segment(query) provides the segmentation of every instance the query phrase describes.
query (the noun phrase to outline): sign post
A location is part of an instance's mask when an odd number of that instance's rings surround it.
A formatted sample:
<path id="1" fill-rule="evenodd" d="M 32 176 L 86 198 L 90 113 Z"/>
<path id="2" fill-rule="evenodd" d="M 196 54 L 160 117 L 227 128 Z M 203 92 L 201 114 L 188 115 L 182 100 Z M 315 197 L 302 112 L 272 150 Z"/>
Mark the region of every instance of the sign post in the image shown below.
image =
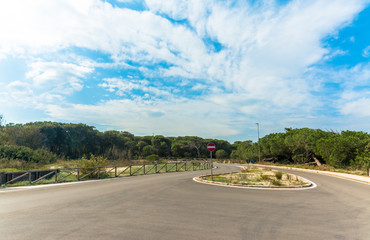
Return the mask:
<path id="1" fill-rule="evenodd" d="M 212 156 L 212 152 L 215 151 L 216 147 L 214 143 L 210 142 L 212 143 L 208 143 L 207 146 L 207 150 L 210 151 L 211 168 L 211 179 L 213 182 L 213 167 Z"/>

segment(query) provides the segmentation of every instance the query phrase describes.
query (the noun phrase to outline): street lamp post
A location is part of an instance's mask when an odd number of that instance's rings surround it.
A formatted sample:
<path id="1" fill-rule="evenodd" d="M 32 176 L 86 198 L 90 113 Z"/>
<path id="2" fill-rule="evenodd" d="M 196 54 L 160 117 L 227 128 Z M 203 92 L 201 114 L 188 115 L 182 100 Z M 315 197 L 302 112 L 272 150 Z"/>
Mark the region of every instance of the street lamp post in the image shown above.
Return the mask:
<path id="1" fill-rule="evenodd" d="M 260 154 L 260 143 L 259 139 L 260 141 L 259 132 L 259 123 L 256 123 L 257 127 L 258 135 L 258 149 L 259 163 L 261 161 Z"/>

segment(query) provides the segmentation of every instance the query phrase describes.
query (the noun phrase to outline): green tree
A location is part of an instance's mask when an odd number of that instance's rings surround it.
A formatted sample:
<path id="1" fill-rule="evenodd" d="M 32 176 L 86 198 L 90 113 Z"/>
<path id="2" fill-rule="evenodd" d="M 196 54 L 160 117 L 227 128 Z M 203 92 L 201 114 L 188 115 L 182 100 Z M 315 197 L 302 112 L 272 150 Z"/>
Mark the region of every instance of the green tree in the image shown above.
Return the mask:
<path id="1" fill-rule="evenodd" d="M 248 148 L 250 148 L 252 145 L 252 141 L 250 140 L 246 141 L 242 141 L 244 142 L 238 141 L 240 142 L 235 142 L 233 147 L 237 149 L 233 150 L 230 156 L 230 157 L 234 159 L 247 160 L 246 152 Z"/>
<path id="2" fill-rule="evenodd" d="M 2 114 L 0 114 L 0 131 L 3 127 L 4 123 L 4 118 Z"/>
<path id="3" fill-rule="evenodd" d="M 171 150 L 170 142 L 168 139 L 161 135 L 157 135 L 152 137 L 152 144 L 154 152 L 161 157 L 165 157 L 170 155 L 170 148 Z"/>
<path id="4" fill-rule="evenodd" d="M 358 153 L 356 157 L 356 161 L 367 171 L 367 175 L 370 176 L 370 140 L 369 142 L 366 146 L 364 152 Z"/>
<path id="5" fill-rule="evenodd" d="M 199 159 L 201 156 L 201 150 L 203 145 L 205 144 L 203 139 L 199 137 L 193 136 L 189 136 L 191 137 L 186 137 L 187 145 L 190 147 L 188 148 L 192 148 L 196 150 L 197 156 Z"/>
<path id="6" fill-rule="evenodd" d="M 171 150 L 172 156 L 177 157 L 186 157 L 186 153 L 192 152 L 191 151 L 189 147 L 188 142 L 189 141 L 183 140 L 181 138 L 178 140 L 176 140 L 171 143 Z"/>
<path id="7" fill-rule="evenodd" d="M 148 145 L 144 147 L 142 152 L 143 156 L 146 156 L 154 154 L 154 150 L 153 146 L 149 145 Z"/>
<path id="8" fill-rule="evenodd" d="M 140 140 L 136 143 L 137 155 L 141 157 L 143 156 L 143 148 L 148 145 L 148 143 L 142 140 Z"/>
<path id="9" fill-rule="evenodd" d="M 322 156 L 326 163 L 332 166 L 337 167 L 346 167 L 350 165 L 356 166 L 361 165 L 359 162 L 363 155 L 366 160 L 366 147 L 370 140 L 369 134 L 361 132 L 348 131 L 344 131 L 339 134 L 332 134 L 324 138 L 318 140 L 316 146 L 316 152 Z"/>
<path id="10" fill-rule="evenodd" d="M 229 155 L 224 149 L 221 149 L 217 150 L 215 155 L 217 159 L 225 159 L 229 157 Z"/>
<path id="11" fill-rule="evenodd" d="M 317 141 L 329 135 L 328 133 L 318 129 L 301 128 L 303 129 L 286 129 L 286 136 L 284 142 L 291 152 L 292 156 L 292 160 L 296 163 L 304 163 L 312 161 L 319 163 L 318 157 L 315 153 L 315 149 Z"/>

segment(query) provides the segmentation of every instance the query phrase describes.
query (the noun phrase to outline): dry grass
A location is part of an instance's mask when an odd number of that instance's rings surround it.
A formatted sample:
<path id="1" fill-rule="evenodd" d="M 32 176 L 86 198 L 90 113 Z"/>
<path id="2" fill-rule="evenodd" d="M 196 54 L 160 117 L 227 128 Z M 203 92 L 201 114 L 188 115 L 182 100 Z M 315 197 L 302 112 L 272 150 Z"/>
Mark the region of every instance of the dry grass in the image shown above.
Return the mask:
<path id="1" fill-rule="evenodd" d="M 218 182 L 236 184 L 240 185 L 255 186 L 280 186 L 285 187 L 302 186 L 307 184 L 306 182 L 302 182 L 299 177 L 287 173 L 274 171 L 266 169 L 254 168 L 244 168 L 239 172 L 213 176 L 213 181 Z M 208 176 L 203 179 L 211 180 L 210 176 Z"/>

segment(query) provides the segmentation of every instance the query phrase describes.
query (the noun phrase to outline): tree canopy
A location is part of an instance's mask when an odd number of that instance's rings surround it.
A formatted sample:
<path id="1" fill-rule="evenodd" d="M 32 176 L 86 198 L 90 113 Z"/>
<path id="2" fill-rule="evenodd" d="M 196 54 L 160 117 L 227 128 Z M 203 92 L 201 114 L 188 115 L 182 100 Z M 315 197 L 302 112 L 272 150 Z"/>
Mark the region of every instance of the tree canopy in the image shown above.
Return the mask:
<path id="1" fill-rule="evenodd" d="M 272 133 L 260 139 L 261 158 L 270 161 L 284 163 L 291 163 L 302 164 L 315 162 L 324 163 L 336 167 L 365 167 L 369 165 L 370 133 L 351 131 L 343 131 L 339 133 L 317 129 L 311 129 L 307 128 L 295 129 L 287 128 L 284 133 Z M 233 152 L 231 156 L 238 159 L 249 159 L 258 160 L 258 146 L 256 142 L 252 144 L 249 141 L 241 142 Z"/>
<path id="2" fill-rule="evenodd" d="M 195 136 L 166 137 L 161 135 L 147 136 L 136 136 L 126 131 L 110 131 L 100 132 L 95 127 L 82 124 L 75 124 L 51 122 L 36 122 L 24 124 L 8 124 L 0 129 L 0 145 L 8 145 L 25 147 L 31 151 L 41 149 L 54 154 L 60 158 L 69 159 L 79 159 L 86 155 L 103 156 L 112 160 L 132 160 L 142 158 L 154 154 L 164 158 L 206 158 L 210 155 L 206 148 L 207 143 L 211 141 L 215 142 L 219 149 L 224 151 L 222 157 L 229 157 L 232 150 L 231 144 L 227 141 L 215 139 L 205 139 Z M 7 158 L 14 158 L 13 154 Z M 5 154 L 1 157 L 6 158 Z"/>
<path id="3" fill-rule="evenodd" d="M 258 144 L 249 140 L 236 142 L 232 144 L 225 140 L 213 139 L 206 139 L 196 136 L 165 137 L 161 135 L 145 136 L 136 136 L 126 131 L 98 131 L 95 127 L 82 124 L 61 123 L 53 122 L 36 122 L 24 124 L 2 124 L 3 119 L 0 114 L 0 159 L 14 159 L 37 162 L 53 162 L 56 158 L 69 159 L 79 159 L 86 155 L 102 156 L 111 160 L 130 160 L 141 159 L 153 155 L 163 158 L 209 158 L 209 153 L 206 147 L 208 142 L 213 142 L 216 146 L 214 157 L 221 159 L 230 158 L 242 160 L 259 160 Z M 285 132 L 269 134 L 260 139 L 261 160 L 283 163 L 307 164 L 306 163 L 326 164 L 336 167 L 370 167 L 370 134 L 365 132 L 351 131 L 334 132 L 317 129 L 302 128 L 298 129 L 286 128 Z"/>

